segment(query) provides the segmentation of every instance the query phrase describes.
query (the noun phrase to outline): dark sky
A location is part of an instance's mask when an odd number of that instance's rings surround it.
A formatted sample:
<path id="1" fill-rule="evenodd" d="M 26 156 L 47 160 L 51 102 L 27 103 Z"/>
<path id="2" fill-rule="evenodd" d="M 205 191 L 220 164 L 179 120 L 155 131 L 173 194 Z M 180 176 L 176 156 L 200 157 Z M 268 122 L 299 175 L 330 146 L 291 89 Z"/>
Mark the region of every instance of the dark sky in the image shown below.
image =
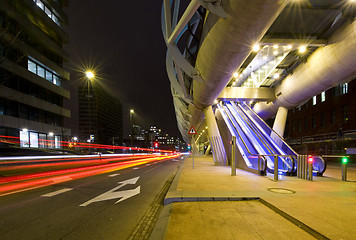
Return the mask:
<path id="1" fill-rule="evenodd" d="M 129 108 L 135 109 L 134 122 L 146 128 L 153 124 L 158 125 L 163 131 L 167 131 L 171 135 L 180 136 L 176 122 L 169 81 L 166 73 L 165 62 L 166 49 L 161 30 L 161 7 L 162 1 L 142 1 L 135 0 L 123 1 L 103 0 L 99 1 L 89 0 L 82 1 L 76 0 L 69 0 L 69 7 L 64 9 L 69 18 L 69 25 L 64 28 L 70 39 L 69 44 L 64 46 L 71 56 L 69 66 L 74 69 L 71 73 L 71 80 L 69 88 L 73 89 L 82 81 L 77 71 L 83 69 L 83 65 L 88 66 L 94 66 L 97 70 L 98 81 L 115 96 L 120 99 L 123 105 L 124 130 L 125 138 L 128 134 L 129 116 Z M 71 93 L 72 117 L 70 124 L 72 128 L 72 134 L 77 134 L 77 116 L 76 112 L 77 94 L 74 89 Z"/>

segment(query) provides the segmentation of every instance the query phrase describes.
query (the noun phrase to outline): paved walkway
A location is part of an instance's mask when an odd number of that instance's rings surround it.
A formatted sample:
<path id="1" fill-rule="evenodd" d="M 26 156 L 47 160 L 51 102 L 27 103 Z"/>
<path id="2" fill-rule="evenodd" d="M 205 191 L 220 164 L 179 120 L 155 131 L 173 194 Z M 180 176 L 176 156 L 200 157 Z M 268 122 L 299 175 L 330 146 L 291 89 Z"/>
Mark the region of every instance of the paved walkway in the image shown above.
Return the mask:
<path id="1" fill-rule="evenodd" d="M 356 239 L 356 178 L 346 182 L 341 181 L 341 176 L 335 166 L 331 172 L 331 176 L 325 173 L 328 177 L 314 177 L 314 181 L 301 180 L 295 177 L 281 177 L 279 181 L 273 181 L 273 176 L 260 176 L 237 169 L 237 176 L 230 176 L 232 170 L 228 167 L 214 166 L 212 157 L 194 157 L 194 168 L 191 157 L 186 159 L 178 173 L 165 199 L 166 207 L 165 217 L 159 220 L 162 230 L 162 221 L 166 222 L 165 231 L 159 238 L 168 240 L 175 239 L 299 239 Z M 151 239 L 158 239 L 157 231 L 151 237 Z M 355 178 L 355 174 L 350 171 L 350 176 Z"/>

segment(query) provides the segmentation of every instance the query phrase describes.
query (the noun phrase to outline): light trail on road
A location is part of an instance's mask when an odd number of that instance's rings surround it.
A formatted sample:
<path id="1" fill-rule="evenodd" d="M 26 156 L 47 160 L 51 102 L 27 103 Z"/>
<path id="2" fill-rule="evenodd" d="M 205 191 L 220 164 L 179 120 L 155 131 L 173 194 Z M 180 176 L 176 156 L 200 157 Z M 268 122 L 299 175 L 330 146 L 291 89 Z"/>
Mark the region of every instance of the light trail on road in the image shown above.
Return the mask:
<path id="1" fill-rule="evenodd" d="M 62 170 L 58 170 L 28 174 L 25 174 L 0 178 L 0 196 L 6 195 L 18 192 L 51 185 L 56 184 L 61 182 L 65 182 L 86 177 L 115 171 L 148 163 L 156 161 L 163 161 L 175 158 L 180 156 L 180 154 L 162 155 L 153 154 L 151 155 L 139 155 L 140 159 L 136 159 L 137 156 L 131 156 L 125 161 L 116 162 L 112 163 L 102 163 L 98 165 L 81 167 L 74 168 Z"/>

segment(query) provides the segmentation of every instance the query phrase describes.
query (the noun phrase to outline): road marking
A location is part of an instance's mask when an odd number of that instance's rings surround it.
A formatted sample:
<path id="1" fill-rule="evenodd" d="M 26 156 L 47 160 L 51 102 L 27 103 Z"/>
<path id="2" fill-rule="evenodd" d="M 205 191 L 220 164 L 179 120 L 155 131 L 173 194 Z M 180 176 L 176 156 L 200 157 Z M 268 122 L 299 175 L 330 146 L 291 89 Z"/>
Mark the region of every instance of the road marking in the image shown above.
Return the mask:
<path id="1" fill-rule="evenodd" d="M 136 184 L 136 183 L 139 178 L 140 177 L 136 177 L 136 178 L 129 179 L 118 183 L 120 184 L 120 185 L 96 197 L 78 206 L 86 206 L 92 203 L 97 202 L 114 199 L 119 198 L 121 199 L 117 201 L 116 200 L 115 204 L 125 200 L 136 195 L 140 193 L 140 186 L 139 186 L 134 189 L 122 191 L 114 192 L 118 189 L 126 185 L 131 184 Z"/>
<path id="2" fill-rule="evenodd" d="M 132 169 L 135 170 L 139 169 L 139 167 L 135 167 L 135 168 Z"/>
<path id="3" fill-rule="evenodd" d="M 60 190 L 59 190 L 49 193 L 42 195 L 40 196 L 45 197 L 50 197 L 61 194 L 62 193 L 72 190 L 72 188 L 65 188 Z"/>
<path id="4" fill-rule="evenodd" d="M 107 177 L 114 177 L 120 175 L 119 173 L 115 174 L 112 174 Z"/>

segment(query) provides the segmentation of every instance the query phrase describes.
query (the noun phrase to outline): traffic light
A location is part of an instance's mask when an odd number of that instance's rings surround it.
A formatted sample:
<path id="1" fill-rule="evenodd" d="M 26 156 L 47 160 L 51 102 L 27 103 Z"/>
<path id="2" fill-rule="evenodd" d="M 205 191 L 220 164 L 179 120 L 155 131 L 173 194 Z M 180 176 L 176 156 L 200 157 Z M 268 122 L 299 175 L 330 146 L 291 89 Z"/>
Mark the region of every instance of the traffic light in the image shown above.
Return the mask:
<path id="1" fill-rule="evenodd" d="M 314 161 L 313 155 L 312 157 L 311 154 L 308 158 L 308 162 L 311 163 L 315 162 Z"/>
<path id="2" fill-rule="evenodd" d="M 189 151 L 191 148 L 190 144 L 189 143 L 187 147 Z"/>
<path id="3" fill-rule="evenodd" d="M 349 163 L 348 162 L 348 157 L 343 157 L 342 159 L 342 163 L 345 164 Z"/>
<path id="4" fill-rule="evenodd" d="M 158 148 L 158 142 L 155 142 L 154 145 L 155 148 Z"/>

